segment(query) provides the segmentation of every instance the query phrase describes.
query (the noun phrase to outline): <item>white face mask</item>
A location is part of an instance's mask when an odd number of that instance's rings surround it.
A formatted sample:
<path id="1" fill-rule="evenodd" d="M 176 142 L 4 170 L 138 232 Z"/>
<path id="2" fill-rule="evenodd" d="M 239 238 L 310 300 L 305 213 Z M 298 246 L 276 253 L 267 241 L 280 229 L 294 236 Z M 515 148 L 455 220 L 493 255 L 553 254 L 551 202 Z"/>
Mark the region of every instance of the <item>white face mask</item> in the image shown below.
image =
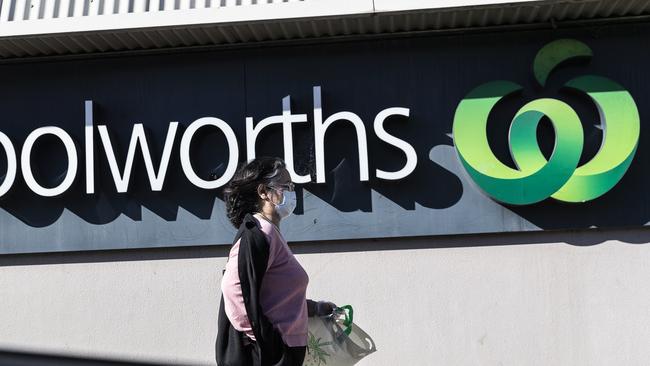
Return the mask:
<path id="1" fill-rule="evenodd" d="M 291 215 L 296 207 L 297 203 L 296 195 L 295 191 L 283 191 L 283 199 L 281 203 L 275 204 L 275 210 L 279 217 L 283 219 Z"/>

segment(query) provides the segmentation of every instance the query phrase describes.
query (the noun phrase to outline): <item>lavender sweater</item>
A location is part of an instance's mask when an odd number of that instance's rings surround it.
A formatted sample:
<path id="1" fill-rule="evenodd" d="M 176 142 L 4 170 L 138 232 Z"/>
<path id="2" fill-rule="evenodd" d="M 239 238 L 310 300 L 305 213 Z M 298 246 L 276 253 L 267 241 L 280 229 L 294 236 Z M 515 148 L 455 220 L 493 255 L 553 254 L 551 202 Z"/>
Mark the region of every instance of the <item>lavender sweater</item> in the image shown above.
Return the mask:
<path id="1" fill-rule="evenodd" d="M 269 259 L 266 272 L 261 285 L 260 294 L 260 300 L 263 313 L 280 333 L 286 345 L 292 347 L 305 346 L 307 342 L 307 315 L 306 290 L 309 279 L 307 274 L 294 256 L 282 235 L 273 224 L 255 215 L 257 221 L 269 244 Z M 231 249 L 223 278 L 221 284 L 226 315 L 235 329 L 244 333 L 253 340 L 255 339 L 245 308 L 238 272 L 238 265 L 239 241 L 237 241 Z"/>

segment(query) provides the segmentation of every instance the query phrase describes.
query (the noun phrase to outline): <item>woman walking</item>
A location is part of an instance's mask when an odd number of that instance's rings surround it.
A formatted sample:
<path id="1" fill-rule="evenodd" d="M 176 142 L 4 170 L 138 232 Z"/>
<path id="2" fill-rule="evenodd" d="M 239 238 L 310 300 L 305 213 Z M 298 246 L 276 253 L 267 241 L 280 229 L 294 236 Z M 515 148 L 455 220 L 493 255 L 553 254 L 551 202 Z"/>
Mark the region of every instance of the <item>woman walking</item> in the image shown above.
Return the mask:
<path id="1" fill-rule="evenodd" d="M 292 213 L 296 205 L 294 186 L 283 161 L 277 158 L 257 158 L 241 168 L 226 188 L 224 194 L 228 217 L 234 226 L 239 229 L 230 252 L 221 285 L 222 292 L 216 349 L 216 357 L 218 366 L 301 366 L 305 356 L 307 340 L 307 317 L 329 315 L 335 307 L 331 302 L 316 302 L 306 299 L 306 291 L 309 280 L 308 275 L 297 261 L 279 230 L 281 220 Z"/>

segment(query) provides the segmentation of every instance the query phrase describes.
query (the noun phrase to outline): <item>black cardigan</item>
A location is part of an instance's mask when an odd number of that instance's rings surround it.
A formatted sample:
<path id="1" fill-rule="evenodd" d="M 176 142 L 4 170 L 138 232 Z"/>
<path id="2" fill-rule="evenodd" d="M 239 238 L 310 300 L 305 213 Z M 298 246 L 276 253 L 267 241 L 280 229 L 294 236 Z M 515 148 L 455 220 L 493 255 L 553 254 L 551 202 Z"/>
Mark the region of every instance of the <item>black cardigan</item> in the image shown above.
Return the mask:
<path id="1" fill-rule="evenodd" d="M 245 335 L 233 328 L 225 313 L 223 296 L 222 294 L 218 321 L 218 331 L 216 343 L 216 360 L 218 366 L 284 366 L 290 358 L 286 354 L 288 350 L 279 333 L 263 313 L 260 304 L 259 298 L 261 283 L 266 271 L 269 255 L 269 245 L 264 234 L 259 228 L 255 219 L 249 213 L 244 219 L 235 238 L 235 242 L 241 238 L 238 259 L 238 270 L 245 307 L 256 340 L 253 344 L 253 352 L 257 352 L 260 363 L 253 363 L 250 350 L 245 349 L 243 342 Z"/>

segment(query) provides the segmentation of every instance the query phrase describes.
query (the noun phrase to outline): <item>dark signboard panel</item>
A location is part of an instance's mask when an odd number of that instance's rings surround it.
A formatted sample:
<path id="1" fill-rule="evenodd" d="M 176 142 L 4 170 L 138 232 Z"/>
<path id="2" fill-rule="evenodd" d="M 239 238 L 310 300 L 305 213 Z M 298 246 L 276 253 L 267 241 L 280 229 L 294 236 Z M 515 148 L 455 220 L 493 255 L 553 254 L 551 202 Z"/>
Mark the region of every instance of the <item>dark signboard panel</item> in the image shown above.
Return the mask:
<path id="1" fill-rule="evenodd" d="M 235 133 L 239 162 L 247 160 L 247 116 L 255 123 L 283 113 L 283 98 L 290 96 L 291 114 L 305 114 L 308 121 L 292 124 L 294 164 L 297 174 L 310 175 L 312 182 L 300 185 L 298 210 L 282 227 L 290 241 L 298 241 L 644 225 L 650 221 L 647 165 L 650 157 L 646 118 L 649 114 L 650 78 L 648 73 L 650 28 L 644 24 L 577 29 L 418 37 L 212 51 L 5 64 L 0 66 L 1 130 L 14 145 L 17 165 L 16 179 L 0 200 L 0 253 L 10 253 L 196 245 L 230 244 L 234 231 L 225 217 L 220 189 L 203 189 L 190 182 L 182 166 L 182 138 L 194 121 L 207 117 L 224 121 Z M 515 168 L 508 146 L 509 123 L 519 108 L 531 100 L 547 97 L 564 101 L 577 112 L 584 130 L 583 165 L 599 151 L 604 134 L 597 109 L 590 99 L 562 87 L 569 79 L 586 74 L 604 76 L 621 84 L 634 97 L 642 120 L 637 153 L 622 180 L 606 194 L 590 202 L 570 204 L 550 199 L 532 205 L 516 206 L 499 203 L 482 193 L 465 173 L 454 147 L 452 125 L 457 105 L 474 87 L 491 80 L 509 80 L 524 86 L 523 91 L 499 102 L 489 116 L 488 135 L 490 146 L 499 160 Z M 223 131 L 209 125 L 195 132 L 186 154 L 197 177 L 206 182 L 226 174 L 231 152 Z M 156 172 L 161 162 L 172 121 L 179 127 L 169 145 L 169 163 L 161 191 L 153 191 L 140 147 L 135 150 L 127 192 L 118 192 L 104 142 L 109 138 L 121 177 L 135 124 L 142 124 Z M 538 50 L 550 41 L 565 38 L 581 40 L 593 50 L 593 58 L 560 65 L 543 88 L 535 82 L 532 63 Z M 25 139 L 39 127 L 57 126 L 71 136 L 78 159 L 77 173 L 68 190 L 51 198 L 37 195 L 25 182 L 25 164 L 31 168 L 35 181 L 47 190 L 65 182 L 69 161 L 63 144 L 56 136 L 45 134 L 34 142 L 28 162 L 22 161 Z M 381 138 L 374 121 L 380 112 L 395 107 L 408 109 L 408 116 L 390 115 L 382 124 L 387 133 L 414 147 L 418 166 L 407 176 L 397 180 L 378 179 L 376 171 L 395 172 L 405 167 L 405 152 Z M 318 183 L 318 134 L 314 128 L 316 87 L 320 87 L 323 120 L 339 112 L 359 117 L 364 128 L 344 120 L 335 121 L 324 135 L 324 183 Z M 273 124 L 258 133 L 255 154 L 284 156 L 283 125 Z M 87 194 L 86 101 L 92 101 L 94 193 Z M 543 119 L 537 131 L 540 149 L 549 158 L 555 142 L 553 126 Z M 368 181 L 362 180 L 361 160 L 368 159 Z M 359 138 L 367 142 L 367 157 L 359 153 Z M 0 172 L 7 171 L 8 160 L 0 153 Z M 105 126 L 103 137 L 98 126 Z"/>

